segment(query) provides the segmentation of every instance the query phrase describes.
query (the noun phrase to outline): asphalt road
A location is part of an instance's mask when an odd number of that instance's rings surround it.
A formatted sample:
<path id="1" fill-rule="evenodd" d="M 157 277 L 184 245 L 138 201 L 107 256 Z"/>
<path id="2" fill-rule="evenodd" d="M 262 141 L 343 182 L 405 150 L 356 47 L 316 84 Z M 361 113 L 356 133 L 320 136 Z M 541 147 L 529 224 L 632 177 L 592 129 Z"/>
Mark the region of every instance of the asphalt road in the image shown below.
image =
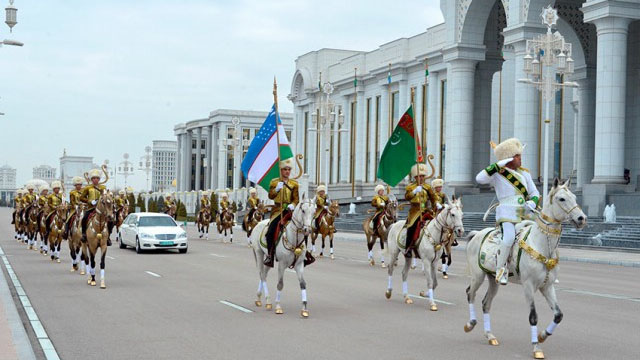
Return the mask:
<path id="1" fill-rule="evenodd" d="M 336 241 L 336 260 L 322 258 L 306 269 L 310 318 L 300 318 L 300 290 L 294 273 L 286 272 L 282 303 L 285 314 L 277 315 L 253 304 L 258 281 L 254 259 L 243 232 L 237 231 L 233 244 L 221 244 L 215 235 L 208 241 L 198 239 L 193 228 L 189 228 L 190 240 L 188 253 L 159 252 L 137 255 L 133 249 L 121 250 L 116 244 L 108 249 L 106 267 L 107 290 L 87 286 L 85 277 L 71 272 L 67 243 L 63 244 L 63 263 L 58 264 L 16 242 L 9 224 L 10 212 L 4 207 L 0 211 L 0 243 L 61 359 L 377 359 L 420 359 L 431 357 L 442 359 L 504 359 L 531 358 L 528 313 L 521 287 L 515 284 L 502 287 L 493 305 L 492 330 L 501 343 L 497 348 L 488 345 L 483 335 L 481 322 L 469 335 L 462 331 L 469 314 L 464 290 L 467 284 L 462 252 L 456 250 L 449 280 L 440 280 L 434 296 L 439 300 L 439 312 L 428 311 L 426 299 L 415 298 L 413 306 L 404 304 L 401 292 L 400 266 L 394 275 L 394 294 L 390 301 L 384 297 L 387 281 L 386 269 L 368 266 L 364 241 L 340 240 Z M 554 334 L 542 347 L 548 359 L 638 359 L 640 307 L 640 268 L 633 268 L 570 262 L 561 262 L 558 296 L 565 318 Z M 542 296 L 536 295 L 540 329 L 544 329 L 553 316 Z M 422 273 L 414 270 L 409 277 L 409 293 L 418 294 L 426 284 Z M 271 295 L 275 296 L 277 271 L 271 271 L 268 282 Z M 479 292 L 476 309 L 480 319 L 485 286 Z M 244 312 L 221 302 L 226 301 L 253 311 Z"/>

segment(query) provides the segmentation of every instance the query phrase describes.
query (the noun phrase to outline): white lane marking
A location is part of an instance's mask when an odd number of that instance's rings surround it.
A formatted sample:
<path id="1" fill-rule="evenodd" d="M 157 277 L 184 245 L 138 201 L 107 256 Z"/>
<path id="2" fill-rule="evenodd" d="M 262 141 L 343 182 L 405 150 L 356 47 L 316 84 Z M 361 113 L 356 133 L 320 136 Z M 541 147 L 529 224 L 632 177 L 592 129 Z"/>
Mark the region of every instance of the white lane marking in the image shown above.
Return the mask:
<path id="1" fill-rule="evenodd" d="M 442 304 L 455 306 L 455 304 L 453 303 L 442 300 L 439 300 L 434 298 L 434 301 L 437 303 L 442 303 Z M 427 297 L 423 297 L 418 295 L 409 294 L 408 296 L 413 298 L 420 299 L 427 299 Z"/>
<path id="2" fill-rule="evenodd" d="M 217 254 L 213 253 L 210 254 L 210 255 L 215 257 L 226 258 L 227 256 Z"/>
<path id="3" fill-rule="evenodd" d="M 107 258 L 111 260 L 115 260 L 115 258 L 110 256 L 106 256 Z"/>
<path id="4" fill-rule="evenodd" d="M 606 298 L 610 299 L 625 300 L 636 302 L 640 302 L 640 298 L 634 298 L 629 296 L 613 294 L 601 293 L 594 292 L 590 291 L 574 289 L 566 288 L 557 288 L 558 290 L 566 292 L 578 294 L 583 295 L 587 295 Z"/>
<path id="5" fill-rule="evenodd" d="M 222 304 L 226 305 L 241 311 L 245 313 L 252 313 L 253 311 L 238 305 L 232 303 L 224 300 L 222 300 L 218 301 Z"/>
<path id="6" fill-rule="evenodd" d="M 288 269 L 288 268 L 284 271 L 292 273 L 294 273 L 295 275 L 296 271 L 292 269 Z"/>
<path id="7" fill-rule="evenodd" d="M 17 277 L 4 252 L 0 245 L 0 256 L 2 259 L 8 274 L 10 274 L 10 278 L 22 304 L 31 326 L 40 344 L 46 359 L 49 360 L 60 360 L 59 356 L 40 321 L 35 310 L 31 305 L 30 301 Z"/>
<path id="8" fill-rule="evenodd" d="M 146 271 L 144 272 L 152 276 L 160 278 L 162 276 L 158 274 L 150 271 Z"/>

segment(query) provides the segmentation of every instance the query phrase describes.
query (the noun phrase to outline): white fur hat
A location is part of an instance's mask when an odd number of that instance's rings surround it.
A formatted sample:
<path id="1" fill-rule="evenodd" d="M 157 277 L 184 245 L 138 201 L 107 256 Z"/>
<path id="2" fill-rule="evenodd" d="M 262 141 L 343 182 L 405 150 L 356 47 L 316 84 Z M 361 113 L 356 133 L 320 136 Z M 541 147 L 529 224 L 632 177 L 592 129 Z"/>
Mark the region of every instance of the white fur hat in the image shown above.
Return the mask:
<path id="1" fill-rule="evenodd" d="M 324 191 L 326 192 L 327 190 L 325 185 L 323 184 L 319 184 L 321 185 L 318 185 L 316 189 L 316 193 L 321 192 L 319 191 Z"/>
<path id="2" fill-rule="evenodd" d="M 258 191 L 254 188 L 252 186 L 249 190 L 249 194 L 256 194 L 257 192 Z"/>
<path id="3" fill-rule="evenodd" d="M 165 198 L 171 198 L 172 196 L 172 194 L 170 193 L 166 193 L 165 196 Z"/>
<path id="4" fill-rule="evenodd" d="M 57 188 L 61 188 L 61 182 L 57 180 L 56 180 L 51 183 L 51 188 L 53 189 Z"/>
<path id="5" fill-rule="evenodd" d="M 49 191 L 47 190 L 49 190 L 49 186 L 46 184 L 43 185 L 38 188 L 39 192 L 43 192 L 45 190 Z"/>
<path id="6" fill-rule="evenodd" d="M 522 154 L 524 147 L 518 138 L 510 138 L 505 140 L 499 144 L 494 148 L 494 153 L 498 161 L 499 161 L 511 158 L 517 155 Z"/>
<path id="7" fill-rule="evenodd" d="M 211 193 L 207 190 L 203 191 L 202 192 L 202 196 L 209 196 L 210 194 Z"/>
<path id="8" fill-rule="evenodd" d="M 35 190 L 35 185 L 31 183 L 30 183 L 26 185 L 26 189 L 29 190 Z"/>
<path id="9" fill-rule="evenodd" d="M 228 196 L 227 192 L 222 192 L 221 195 L 221 197 L 226 198 L 228 198 Z"/>
<path id="10" fill-rule="evenodd" d="M 118 194 L 122 196 L 126 195 L 126 191 L 124 190 L 119 190 Z"/>
<path id="11" fill-rule="evenodd" d="M 72 180 L 73 185 L 82 185 L 83 183 L 83 178 L 79 176 L 74 176 Z"/>
<path id="12" fill-rule="evenodd" d="M 91 169 L 88 174 L 90 179 L 94 178 L 95 177 L 101 178 L 101 174 L 99 169 Z"/>
<path id="13" fill-rule="evenodd" d="M 376 185 L 376 186 L 374 190 L 375 194 L 376 194 L 381 190 L 383 190 L 384 192 L 385 188 L 384 185 L 380 184 Z"/>
<path id="14" fill-rule="evenodd" d="M 287 168 L 293 169 L 294 163 L 294 162 L 293 158 L 291 158 L 281 161 L 280 162 L 280 166 L 281 170 L 283 168 L 289 167 Z"/>
<path id="15" fill-rule="evenodd" d="M 421 163 L 420 163 L 412 166 L 411 171 L 411 177 L 414 178 L 417 176 L 418 176 L 418 174 L 426 176 L 427 174 L 427 168 L 425 164 Z"/>
<path id="16" fill-rule="evenodd" d="M 444 181 L 441 179 L 434 179 L 433 181 L 432 179 L 431 186 L 434 188 L 438 187 L 442 187 L 444 185 Z"/>

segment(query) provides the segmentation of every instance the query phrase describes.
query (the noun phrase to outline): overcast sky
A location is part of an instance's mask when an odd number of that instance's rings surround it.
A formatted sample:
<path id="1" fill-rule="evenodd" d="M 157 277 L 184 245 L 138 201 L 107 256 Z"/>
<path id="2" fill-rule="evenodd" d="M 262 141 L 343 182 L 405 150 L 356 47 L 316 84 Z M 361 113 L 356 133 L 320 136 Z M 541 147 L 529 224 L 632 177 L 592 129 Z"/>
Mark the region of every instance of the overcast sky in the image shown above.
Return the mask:
<path id="1" fill-rule="evenodd" d="M 16 0 L 18 23 L 11 34 L 6 24 L 0 24 L 0 39 L 14 39 L 25 43 L 24 47 L 3 46 L 0 50 L 0 111 L 7 114 L 0 117 L 0 166 L 6 164 L 18 169 L 17 180 L 19 186 L 31 178 L 34 165 L 47 164 L 59 168 L 59 159 L 65 147 L 69 155 L 92 156 L 97 164 L 108 158 L 112 164 L 122 161 L 122 154 L 127 151 L 136 163 L 153 139 L 175 139 L 172 128 L 175 124 L 207 116 L 210 111 L 219 108 L 268 111 L 272 103 L 271 89 L 274 74 L 278 79 L 281 111 L 292 111 L 292 105 L 287 99 L 297 56 L 325 47 L 369 51 L 397 38 L 415 35 L 443 21 L 438 0 L 403 0 L 394 2 L 373 0 L 249 0 L 245 1 L 165 0 L 94 1 L 80 0 Z M 130 182 L 137 190 L 145 184 L 143 172 L 139 172 Z M 0 0 L 2 7 L 9 1 Z"/>

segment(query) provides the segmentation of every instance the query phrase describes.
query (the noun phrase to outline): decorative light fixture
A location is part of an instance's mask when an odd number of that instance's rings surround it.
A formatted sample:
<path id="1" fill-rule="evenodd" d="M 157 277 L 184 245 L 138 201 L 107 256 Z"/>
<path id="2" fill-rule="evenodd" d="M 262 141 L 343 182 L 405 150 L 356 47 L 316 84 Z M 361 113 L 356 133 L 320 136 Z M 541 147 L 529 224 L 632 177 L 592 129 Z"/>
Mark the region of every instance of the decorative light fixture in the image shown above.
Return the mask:
<path id="1" fill-rule="evenodd" d="M 17 9 L 14 5 L 13 7 L 14 0 L 9 0 L 9 5 L 5 8 L 6 12 L 6 18 L 5 22 L 10 28 L 10 32 L 12 32 L 12 28 L 17 24 Z"/>

